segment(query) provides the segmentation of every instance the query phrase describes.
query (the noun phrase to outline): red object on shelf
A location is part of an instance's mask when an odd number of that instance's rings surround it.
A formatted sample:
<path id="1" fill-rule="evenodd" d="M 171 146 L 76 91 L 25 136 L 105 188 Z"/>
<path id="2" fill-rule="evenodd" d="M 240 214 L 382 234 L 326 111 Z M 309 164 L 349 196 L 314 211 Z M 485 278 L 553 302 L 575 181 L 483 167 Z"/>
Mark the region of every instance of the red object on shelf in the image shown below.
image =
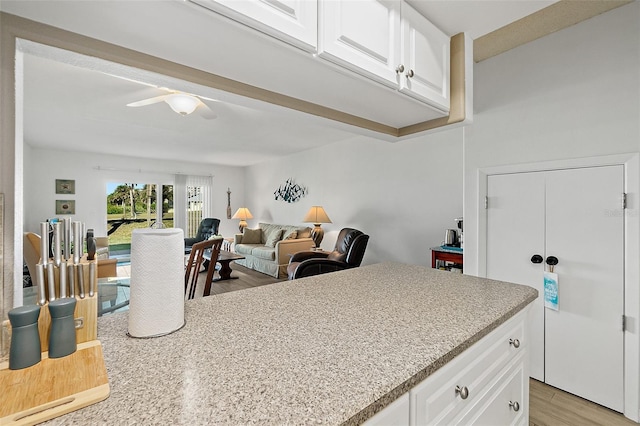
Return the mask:
<path id="1" fill-rule="evenodd" d="M 456 253 L 441 251 L 433 248 L 431 249 L 432 255 L 432 268 L 436 268 L 436 261 L 439 260 L 447 262 L 451 262 L 462 265 L 463 263 L 463 253 Z"/>

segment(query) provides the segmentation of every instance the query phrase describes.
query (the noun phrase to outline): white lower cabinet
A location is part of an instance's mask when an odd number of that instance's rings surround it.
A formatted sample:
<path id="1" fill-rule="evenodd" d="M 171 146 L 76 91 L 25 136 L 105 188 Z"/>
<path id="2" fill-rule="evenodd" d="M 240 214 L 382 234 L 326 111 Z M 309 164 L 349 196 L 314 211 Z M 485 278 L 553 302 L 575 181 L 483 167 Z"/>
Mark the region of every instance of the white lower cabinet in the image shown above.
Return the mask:
<path id="1" fill-rule="evenodd" d="M 527 424 L 528 418 L 528 401 L 529 397 L 528 374 L 527 331 L 526 322 L 528 307 L 480 340 L 412 389 L 398 400 L 367 421 L 366 425 L 440 425 L 444 424 L 505 425 Z M 407 420 L 406 411 L 410 414 Z"/>

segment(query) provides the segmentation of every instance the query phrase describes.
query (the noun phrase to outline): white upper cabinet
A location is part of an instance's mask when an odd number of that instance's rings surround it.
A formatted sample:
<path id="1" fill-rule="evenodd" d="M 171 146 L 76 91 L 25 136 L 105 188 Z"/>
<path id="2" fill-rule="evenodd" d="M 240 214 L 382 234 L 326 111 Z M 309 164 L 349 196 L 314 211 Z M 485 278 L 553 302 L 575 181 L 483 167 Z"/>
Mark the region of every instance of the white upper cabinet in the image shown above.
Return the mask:
<path id="1" fill-rule="evenodd" d="M 317 47 L 318 19 L 318 7 L 317 0 L 188 0 L 194 3 L 219 13 L 309 52 L 316 52 Z"/>
<path id="2" fill-rule="evenodd" d="M 449 92 L 450 64 L 450 38 L 441 31 L 409 5 L 402 2 L 402 47 L 401 62 L 403 70 L 399 79 L 400 91 L 448 112 L 450 104 Z"/>
<path id="3" fill-rule="evenodd" d="M 397 84 L 396 68 L 400 59 L 400 1 L 396 0 L 387 1 L 383 0 L 329 0 L 320 1 L 318 51 L 321 57 L 395 88 Z"/>
<path id="4" fill-rule="evenodd" d="M 450 46 L 450 38 L 408 4 L 400 0 L 320 0 L 318 50 L 319 56 L 389 86 L 445 112 L 449 112 Z"/>

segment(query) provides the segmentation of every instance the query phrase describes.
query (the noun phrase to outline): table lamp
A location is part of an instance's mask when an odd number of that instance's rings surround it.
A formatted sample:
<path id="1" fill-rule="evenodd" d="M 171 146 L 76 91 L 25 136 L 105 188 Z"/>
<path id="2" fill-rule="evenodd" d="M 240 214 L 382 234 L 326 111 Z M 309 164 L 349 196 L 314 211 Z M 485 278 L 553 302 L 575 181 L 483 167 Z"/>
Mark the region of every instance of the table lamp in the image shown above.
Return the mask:
<path id="1" fill-rule="evenodd" d="M 248 208 L 242 207 L 240 208 L 238 208 L 238 209 L 232 217 L 232 219 L 240 219 L 239 225 L 239 229 L 242 234 L 244 227 L 245 229 L 248 225 L 246 221 L 248 219 L 252 219 L 253 217 L 251 213 Z"/>
<path id="2" fill-rule="evenodd" d="M 316 246 L 319 247 L 324 235 L 324 231 L 321 227 L 321 223 L 332 223 L 322 206 L 312 206 L 305 216 L 302 222 L 309 223 L 313 223 L 315 227 L 312 231 L 312 238 Z"/>

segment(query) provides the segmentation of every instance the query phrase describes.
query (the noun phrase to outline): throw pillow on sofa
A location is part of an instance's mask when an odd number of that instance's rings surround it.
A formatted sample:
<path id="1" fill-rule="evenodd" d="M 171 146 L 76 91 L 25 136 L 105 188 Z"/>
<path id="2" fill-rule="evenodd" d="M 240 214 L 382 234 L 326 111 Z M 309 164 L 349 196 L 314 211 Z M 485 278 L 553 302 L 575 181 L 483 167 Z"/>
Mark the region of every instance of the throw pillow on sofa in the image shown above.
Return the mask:
<path id="1" fill-rule="evenodd" d="M 266 237 L 266 239 L 265 246 L 274 248 L 277 242 L 281 239 L 284 230 L 280 229 L 279 230 L 275 230 L 269 233 Z"/>
<path id="2" fill-rule="evenodd" d="M 257 229 L 244 228 L 243 235 L 241 242 L 243 244 L 261 244 L 262 230 L 258 228 Z"/>

